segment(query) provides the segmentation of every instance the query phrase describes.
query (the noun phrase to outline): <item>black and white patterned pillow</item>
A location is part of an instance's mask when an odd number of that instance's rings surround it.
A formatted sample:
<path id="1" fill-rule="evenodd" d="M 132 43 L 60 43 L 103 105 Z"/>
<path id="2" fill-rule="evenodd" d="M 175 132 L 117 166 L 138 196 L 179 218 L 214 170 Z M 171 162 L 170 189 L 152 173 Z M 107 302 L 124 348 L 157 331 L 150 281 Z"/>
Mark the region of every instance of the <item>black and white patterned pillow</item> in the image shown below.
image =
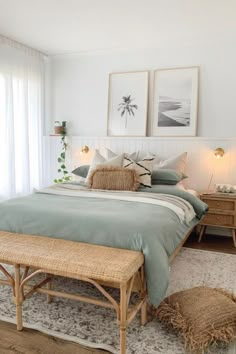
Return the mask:
<path id="1" fill-rule="evenodd" d="M 133 169 L 138 173 L 139 177 L 139 181 L 141 186 L 151 188 L 151 176 L 153 167 L 154 157 L 149 157 L 145 158 L 140 161 L 136 162 L 131 159 L 131 158 L 124 156 L 123 165 L 124 168 Z"/>

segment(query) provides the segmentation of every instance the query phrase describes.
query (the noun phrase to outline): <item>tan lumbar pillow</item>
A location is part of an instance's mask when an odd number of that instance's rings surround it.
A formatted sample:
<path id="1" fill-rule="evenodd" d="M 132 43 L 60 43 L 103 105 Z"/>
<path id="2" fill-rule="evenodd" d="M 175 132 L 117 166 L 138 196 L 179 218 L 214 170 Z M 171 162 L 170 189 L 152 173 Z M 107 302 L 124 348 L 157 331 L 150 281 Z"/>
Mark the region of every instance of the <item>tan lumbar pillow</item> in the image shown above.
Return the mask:
<path id="1" fill-rule="evenodd" d="M 136 191 L 139 186 L 139 177 L 136 171 L 127 169 L 121 167 L 105 166 L 98 166 L 91 174 L 88 180 L 88 187 L 94 189 L 116 190 L 131 191 Z"/>
<path id="2" fill-rule="evenodd" d="M 216 289 L 205 287 L 197 287 L 192 289 L 181 291 L 169 296 L 163 300 L 159 307 L 155 310 L 157 318 L 161 321 L 166 323 L 178 331 L 183 336 L 187 348 L 191 351 L 198 351 L 203 352 L 210 344 L 214 344 L 218 342 L 230 343 L 236 336 L 236 296 L 233 295 L 221 289 Z"/>

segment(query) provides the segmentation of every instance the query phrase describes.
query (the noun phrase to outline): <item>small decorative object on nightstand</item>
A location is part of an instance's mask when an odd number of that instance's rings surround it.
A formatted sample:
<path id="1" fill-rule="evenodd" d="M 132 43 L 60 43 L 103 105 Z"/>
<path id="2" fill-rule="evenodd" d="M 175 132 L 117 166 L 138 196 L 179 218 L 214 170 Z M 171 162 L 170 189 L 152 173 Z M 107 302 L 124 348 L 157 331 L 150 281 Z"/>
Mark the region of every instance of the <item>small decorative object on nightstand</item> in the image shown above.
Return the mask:
<path id="1" fill-rule="evenodd" d="M 206 226 L 212 226 L 226 228 L 231 229 L 234 246 L 236 247 L 236 193 L 218 193 L 206 194 L 202 193 L 200 197 L 202 201 L 208 204 L 209 208 L 208 212 L 201 221 L 200 224 L 201 227 L 200 230 L 198 242 L 200 242 L 206 230 Z"/>

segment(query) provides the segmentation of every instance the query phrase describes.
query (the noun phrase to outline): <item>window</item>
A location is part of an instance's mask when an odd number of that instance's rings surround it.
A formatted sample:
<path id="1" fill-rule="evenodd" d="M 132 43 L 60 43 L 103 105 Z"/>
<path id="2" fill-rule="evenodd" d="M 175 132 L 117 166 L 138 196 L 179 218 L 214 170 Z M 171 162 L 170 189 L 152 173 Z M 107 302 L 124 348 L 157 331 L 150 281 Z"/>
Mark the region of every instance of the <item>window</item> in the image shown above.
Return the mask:
<path id="1" fill-rule="evenodd" d="M 1 173 L 0 184 L 0 199 L 3 199 L 31 192 L 34 187 L 39 188 L 42 183 L 42 133 L 43 107 L 44 75 L 44 63 L 43 56 L 39 53 L 27 48 L 7 39 L 2 40 L 0 35 L 0 125 L 1 129 L 0 146 L 0 169 Z"/>

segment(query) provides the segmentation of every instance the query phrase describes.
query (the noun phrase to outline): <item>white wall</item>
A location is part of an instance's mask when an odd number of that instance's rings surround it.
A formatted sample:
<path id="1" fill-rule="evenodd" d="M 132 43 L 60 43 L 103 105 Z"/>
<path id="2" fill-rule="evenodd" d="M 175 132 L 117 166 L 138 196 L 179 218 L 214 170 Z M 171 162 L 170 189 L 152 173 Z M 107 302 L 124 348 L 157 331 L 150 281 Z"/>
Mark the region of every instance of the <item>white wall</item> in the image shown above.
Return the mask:
<path id="1" fill-rule="evenodd" d="M 69 120 L 69 131 L 71 135 L 88 136 L 105 136 L 107 123 L 108 79 L 108 74 L 112 72 L 143 70 L 153 70 L 158 68 L 200 65 L 199 110 L 198 128 L 197 135 L 205 137 L 230 137 L 235 136 L 236 130 L 236 47 L 232 40 L 221 39 L 218 43 L 207 42 L 183 46 L 176 43 L 176 47 L 168 48 L 168 44 L 160 49 L 156 49 L 121 51 L 108 51 L 69 55 L 62 55 L 51 57 L 51 100 L 50 105 L 51 128 L 54 120 Z M 150 76 L 148 132 L 151 136 L 150 132 L 152 109 L 152 86 L 153 72 Z"/>

